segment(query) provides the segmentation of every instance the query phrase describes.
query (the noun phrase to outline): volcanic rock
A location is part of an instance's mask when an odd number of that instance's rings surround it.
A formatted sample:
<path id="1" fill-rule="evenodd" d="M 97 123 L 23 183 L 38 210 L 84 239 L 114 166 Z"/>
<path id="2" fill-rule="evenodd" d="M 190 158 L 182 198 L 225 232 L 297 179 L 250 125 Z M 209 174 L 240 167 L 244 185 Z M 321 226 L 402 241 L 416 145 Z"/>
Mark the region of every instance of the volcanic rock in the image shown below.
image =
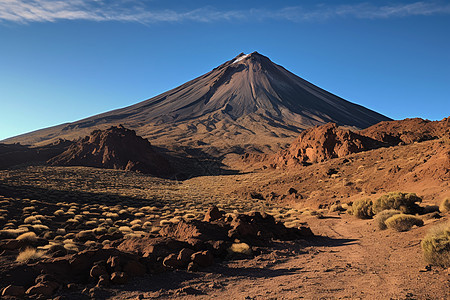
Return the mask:
<path id="1" fill-rule="evenodd" d="M 440 121 L 436 121 L 424 120 L 420 118 L 416 118 L 391 121 L 384 121 L 369 127 L 358 132 L 360 134 L 393 146 L 400 144 L 400 143 L 407 144 L 440 138 L 446 136 L 450 136 L 450 116 Z"/>
<path id="2" fill-rule="evenodd" d="M 120 125 L 118 126 L 113 126 L 105 130 L 95 130 L 89 135 L 75 143 L 64 152 L 48 161 L 50 165 L 75 166 L 86 166 L 102 168 L 119 169 L 130 171 L 134 171 L 161 176 L 166 175 L 170 172 L 170 166 L 168 161 L 160 154 L 155 151 L 148 140 L 142 138 L 136 135 L 135 131 L 127 129 Z"/>
<path id="3" fill-rule="evenodd" d="M 312 163 L 319 162 L 333 158 L 342 157 L 350 154 L 377 148 L 384 145 L 380 142 L 353 132 L 347 129 L 343 129 L 339 127 L 334 123 L 327 124 L 303 131 L 297 139 L 293 142 L 289 148 L 281 152 L 274 160 L 277 165 L 297 165 L 303 163 Z"/>

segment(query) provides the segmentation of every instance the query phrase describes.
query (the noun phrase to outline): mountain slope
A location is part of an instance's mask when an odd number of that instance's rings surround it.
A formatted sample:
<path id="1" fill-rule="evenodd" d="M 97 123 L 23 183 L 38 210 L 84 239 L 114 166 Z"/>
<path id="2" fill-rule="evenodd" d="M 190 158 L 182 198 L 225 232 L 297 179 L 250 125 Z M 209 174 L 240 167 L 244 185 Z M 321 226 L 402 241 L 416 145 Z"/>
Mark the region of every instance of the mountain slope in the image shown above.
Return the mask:
<path id="1" fill-rule="evenodd" d="M 242 54 L 205 74 L 176 88 L 150 99 L 131 106 L 101 114 L 75 122 L 33 132 L 7 140 L 7 142 L 19 142 L 29 144 L 40 144 L 47 143 L 57 138 L 76 138 L 87 134 L 95 128 L 105 128 L 113 125 L 122 124 L 134 130 L 140 135 L 151 140 L 153 144 L 200 146 L 204 148 L 212 147 L 224 150 L 232 146 L 245 147 L 250 144 L 276 148 L 282 146 L 304 129 L 329 122 L 334 122 L 340 125 L 362 128 L 390 119 L 383 115 L 347 101 L 315 86 L 274 63 L 264 56 L 256 52 L 246 55 Z"/>

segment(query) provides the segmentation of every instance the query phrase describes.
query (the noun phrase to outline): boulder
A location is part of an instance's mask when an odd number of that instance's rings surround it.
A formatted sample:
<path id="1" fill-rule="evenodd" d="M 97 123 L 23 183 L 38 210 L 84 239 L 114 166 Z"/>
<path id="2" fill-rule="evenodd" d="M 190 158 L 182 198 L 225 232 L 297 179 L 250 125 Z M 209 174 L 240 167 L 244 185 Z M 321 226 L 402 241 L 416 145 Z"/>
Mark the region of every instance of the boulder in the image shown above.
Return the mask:
<path id="1" fill-rule="evenodd" d="M 194 250 L 187 248 L 183 248 L 179 253 L 177 257 L 177 259 L 183 267 L 187 266 L 190 262 L 191 261 L 191 257 L 195 252 Z"/>
<path id="2" fill-rule="evenodd" d="M 117 284 L 118 285 L 127 283 L 128 279 L 128 277 L 126 273 L 122 272 L 113 272 L 110 279 L 113 284 Z"/>
<path id="3" fill-rule="evenodd" d="M 146 272 L 147 271 L 145 265 L 136 260 L 129 260 L 124 264 L 123 271 L 130 276 L 143 276 Z"/>
<path id="4" fill-rule="evenodd" d="M 224 216 L 224 212 L 219 210 L 217 207 L 218 206 L 213 206 L 209 208 L 204 217 L 203 221 L 207 222 L 211 222 L 222 218 Z"/>
<path id="5" fill-rule="evenodd" d="M 95 265 L 91 268 L 90 273 L 90 277 L 94 278 L 98 278 L 102 275 L 108 275 L 106 268 L 100 265 Z"/>
<path id="6" fill-rule="evenodd" d="M 1 295 L 4 297 L 12 297 L 23 298 L 25 295 L 25 288 L 21 286 L 9 285 L 3 289 Z"/>
<path id="7" fill-rule="evenodd" d="M 207 250 L 205 251 L 197 252 L 193 254 L 192 253 L 191 259 L 194 263 L 201 267 L 206 267 L 211 266 L 214 262 L 214 257 L 211 251 Z"/>

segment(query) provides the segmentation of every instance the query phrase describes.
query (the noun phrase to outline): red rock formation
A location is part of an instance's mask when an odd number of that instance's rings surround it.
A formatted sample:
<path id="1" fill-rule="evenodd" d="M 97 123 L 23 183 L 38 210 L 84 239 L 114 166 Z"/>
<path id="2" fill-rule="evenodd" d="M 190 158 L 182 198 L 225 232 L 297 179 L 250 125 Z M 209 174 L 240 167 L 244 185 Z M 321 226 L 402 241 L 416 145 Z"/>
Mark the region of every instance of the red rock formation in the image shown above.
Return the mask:
<path id="1" fill-rule="evenodd" d="M 294 165 L 304 163 L 313 163 L 344 156 L 350 154 L 368 150 L 380 147 L 381 143 L 372 139 L 353 132 L 347 129 L 343 129 L 339 127 L 334 123 L 327 124 L 303 131 L 297 139 L 293 142 L 289 148 L 280 152 L 274 159 L 275 165 Z"/>
<path id="2" fill-rule="evenodd" d="M 48 161 L 50 165 L 73 166 L 86 166 L 102 168 L 119 169 L 130 171 L 134 171 L 161 176 L 165 175 L 170 173 L 170 165 L 166 158 L 154 150 L 149 141 L 136 135 L 135 131 L 127 129 L 122 126 L 113 126 L 105 130 L 95 130 L 88 136 L 78 141 L 71 146 L 64 152 Z"/>
<path id="3" fill-rule="evenodd" d="M 360 131 L 359 134 L 364 135 L 391 145 L 398 145 L 399 143 L 406 144 L 439 138 L 446 136 L 450 137 L 450 116 L 440 121 L 436 121 L 424 120 L 420 118 L 416 118 L 391 121 L 384 121 Z"/>

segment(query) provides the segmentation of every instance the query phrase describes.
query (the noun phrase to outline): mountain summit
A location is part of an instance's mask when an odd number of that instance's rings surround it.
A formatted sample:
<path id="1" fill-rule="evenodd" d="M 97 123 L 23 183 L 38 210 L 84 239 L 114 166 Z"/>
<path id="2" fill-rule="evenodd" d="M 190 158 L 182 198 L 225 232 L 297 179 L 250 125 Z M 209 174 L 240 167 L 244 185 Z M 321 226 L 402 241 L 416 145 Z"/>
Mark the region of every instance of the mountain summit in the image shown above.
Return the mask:
<path id="1" fill-rule="evenodd" d="M 151 140 L 152 144 L 211 146 L 217 148 L 227 148 L 231 146 L 254 145 L 265 145 L 271 148 L 281 146 L 297 135 L 301 130 L 330 122 L 352 127 L 364 128 L 389 118 L 359 105 L 349 102 L 314 85 L 288 71 L 257 52 L 249 54 L 242 53 L 207 73 L 167 92 L 133 105 L 101 114 L 68 124 L 61 125 L 33 132 L 7 140 L 9 142 L 19 142 L 29 144 L 43 144 L 58 138 L 76 138 L 84 135 L 96 128 L 104 128 L 120 124 L 135 130 L 140 135 Z"/>

